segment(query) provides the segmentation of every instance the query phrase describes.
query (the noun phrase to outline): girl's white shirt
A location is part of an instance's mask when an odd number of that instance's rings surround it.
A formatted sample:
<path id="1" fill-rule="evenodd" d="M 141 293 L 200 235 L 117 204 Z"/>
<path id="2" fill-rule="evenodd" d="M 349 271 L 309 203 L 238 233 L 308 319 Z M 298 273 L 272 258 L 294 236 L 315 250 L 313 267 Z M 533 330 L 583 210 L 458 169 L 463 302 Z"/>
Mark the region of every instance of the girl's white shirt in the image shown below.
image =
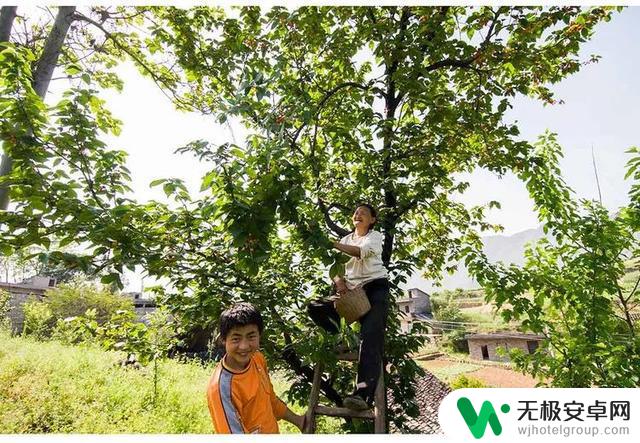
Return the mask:
<path id="1" fill-rule="evenodd" d="M 380 232 L 372 230 L 363 236 L 358 236 L 355 231 L 340 239 L 341 244 L 360 247 L 361 258 L 353 257 L 345 264 L 345 278 L 346 284 L 349 289 L 353 289 L 370 281 L 381 278 L 387 278 L 388 274 L 382 262 L 383 236 Z"/>

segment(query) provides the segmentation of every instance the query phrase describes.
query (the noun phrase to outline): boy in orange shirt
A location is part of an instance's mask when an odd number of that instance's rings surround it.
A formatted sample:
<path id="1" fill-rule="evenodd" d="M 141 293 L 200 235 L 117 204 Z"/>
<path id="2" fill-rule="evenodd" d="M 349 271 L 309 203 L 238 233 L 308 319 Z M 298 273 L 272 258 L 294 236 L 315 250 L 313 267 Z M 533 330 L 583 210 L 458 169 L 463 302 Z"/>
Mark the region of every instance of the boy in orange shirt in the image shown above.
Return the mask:
<path id="1" fill-rule="evenodd" d="M 287 420 L 302 430 L 304 423 L 304 416 L 295 414 L 275 394 L 269 376 L 264 356 L 258 351 L 261 334 L 263 330 L 263 321 L 260 314 L 253 305 L 246 303 L 238 303 L 222 313 L 219 324 L 221 337 L 225 348 L 225 356 L 215 369 L 207 390 L 208 405 L 216 433 L 222 434 L 251 433 L 261 433 L 268 434 L 279 433 L 277 419 Z"/>

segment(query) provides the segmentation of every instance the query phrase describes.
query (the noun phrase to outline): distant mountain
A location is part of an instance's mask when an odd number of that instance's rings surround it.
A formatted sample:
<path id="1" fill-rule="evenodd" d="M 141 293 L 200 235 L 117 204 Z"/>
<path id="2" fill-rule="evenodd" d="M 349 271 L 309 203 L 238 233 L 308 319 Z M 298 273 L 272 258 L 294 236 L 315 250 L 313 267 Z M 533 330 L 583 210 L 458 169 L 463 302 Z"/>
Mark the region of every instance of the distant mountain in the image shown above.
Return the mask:
<path id="1" fill-rule="evenodd" d="M 496 235 L 483 237 L 483 249 L 488 259 L 492 262 L 502 262 L 506 264 L 511 264 L 522 265 L 524 262 L 524 248 L 527 243 L 539 240 L 545 236 L 541 225 L 540 227 L 523 231 L 510 236 Z M 438 288 L 434 287 L 431 281 L 422 278 L 419 273 L 414 274 L 407 283 L 407 288 L 416 287 L 428 292 L 441 289 L 454 289 L 458 288 L 467 289 L 474 289 L 479 288 L 478 284 L 469 274 L 463 263 L 460 263 L 458 269 L 454 274 L 445 276 L 442 282 L 442 287 Z"/>
<path id="2" fill-rule="evenodd" d="M 539 240 L 545 236 L 541 225 L 540 227 L 523 231 L 510 236 L 502 236 L 498 235 L 483 237 L 483 249 L 488 259 L 492 262 L 496 262 L 501 261 L 506 264 L 509 263 L 520 265 L 524 264 L 524 248 L 527 243 Z"/>

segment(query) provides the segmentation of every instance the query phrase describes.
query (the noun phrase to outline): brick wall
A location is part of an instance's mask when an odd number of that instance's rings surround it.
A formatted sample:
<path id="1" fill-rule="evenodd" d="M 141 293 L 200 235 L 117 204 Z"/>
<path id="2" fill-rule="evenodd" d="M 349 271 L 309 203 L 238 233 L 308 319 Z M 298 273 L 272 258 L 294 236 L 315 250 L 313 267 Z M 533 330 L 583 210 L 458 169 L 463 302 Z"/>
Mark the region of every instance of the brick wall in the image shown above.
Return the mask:
<path id="1" fill-rule="evenodd" d="M 495 339 L 472 339 L 468 340 L 469 346 L 469 355 L 474 359 L 483 360 L 482 350 L 482 346 L 487 346 L 489 360 L 496 361 L 509 361 L 509 357 L 500 357 L 497 353 L 497 348 L 501 348 L 508 353 L 512 349 L 517 348 L 521 349 L 528 354 L 527 339 L 505 338 L 497 338 Z"/>
<path id="2" fill-rule="evenodd" d="M 40 296 L 29 293 L 11 293 L 10 302 L 10 306 L 9 317 L 11 321 L 11 328 L 14 333 L 21 333 L 23 328 L 24 321 L 24 317 L 23 306 L 27 301 L 37 299 L 41 300 Z"/>
<path id="3" fill-rule="evenodd" d="M 410 296 L 413 300 L 413 304 L 414 306 L 415 312 L 424 313 L 432 313 L 432 308 L 430 298 L 431 297 L 427 294 L 414 288 L 409 290 Z"/>

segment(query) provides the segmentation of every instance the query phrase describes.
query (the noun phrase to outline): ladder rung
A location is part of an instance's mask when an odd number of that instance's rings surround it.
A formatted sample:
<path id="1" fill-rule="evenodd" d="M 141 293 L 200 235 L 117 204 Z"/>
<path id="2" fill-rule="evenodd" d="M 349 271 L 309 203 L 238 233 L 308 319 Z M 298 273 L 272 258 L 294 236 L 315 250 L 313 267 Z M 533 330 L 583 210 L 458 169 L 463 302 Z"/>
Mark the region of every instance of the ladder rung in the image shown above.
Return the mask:
<path id="1" fill-rule="evenodd" d="M 318 415 L 322 415 L 336 417 L 347 417 L 356 418 L 371 419 L 375 419 L 375 415 L 372 409 L 361 411 L 356 411 L 351 409 L 345 408 L 333 407 L 329 407 L 321 405 L 317 405 L 315 408 L 315 413 Z"/>

